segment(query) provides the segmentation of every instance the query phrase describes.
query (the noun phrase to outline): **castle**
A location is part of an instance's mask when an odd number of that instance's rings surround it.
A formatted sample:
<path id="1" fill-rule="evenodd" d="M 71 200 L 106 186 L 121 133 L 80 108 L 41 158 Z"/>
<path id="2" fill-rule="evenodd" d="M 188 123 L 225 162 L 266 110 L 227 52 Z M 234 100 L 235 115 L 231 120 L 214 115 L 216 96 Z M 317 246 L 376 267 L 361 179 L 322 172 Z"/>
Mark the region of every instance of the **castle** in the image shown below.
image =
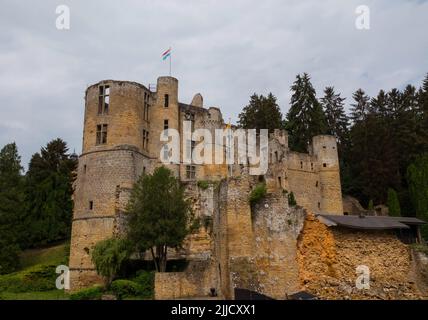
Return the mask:
<path id="1" fill-rule="evenodd" d="M 299 246 L 302 230 L 308 217 L 307 212 L 328 215 L 343 215 L 343 210 L 336 139 L 329 135 L 314 136 L 306 154 L 289 150 L 287 132 L 276 130 L 268 135 L 268 171 L 260 176 L 249 175 L 248 164 L 197 164 L 180 162 L 166 164 L 186 187 L 186 194 L 192 201 L 195 214 L 205 222 L 198 232 L 189 236 L 182 250 L 171 250 L 170 258 L 186 258 L 190 263 L 184 272 L 155 274 L 156 298 L 163 299 L 191 296 L 206 296 L 212 287 L 224 298 L 234 298 L 233 288 L 247 288 L 277 298 L 283 298 L 285 294 L 298 291 L 301 287 L 301 269 L 306 260 L 298 252 L 308 248 Z M 75 290 L 101 281 L 89 257 L 93 246 L 99 241 L 124 232 L 126 225 L 125 208 L 133 185 L 142 173 L 152 173 L 155 168 L 165 164 L 160 160 L 165 142 L 160 141 L 165 129 L 174 129 L 183 134 L 183 121 L 190 121 L 192 131 L 202 127 L 211 131 L 227 128 L 218 107 L 204 107 L 202 95 L 196 94 L 190 104 L 180 103 L 178 97 L 178 80 L 172 77 L 159 77 L 155 88 L 133 82 L 106 80 L 88 87 L 86 91 L 83 142 L 75 185 L 70 264 L 71 289 Z M 248 194 L 261 180 L 267 184 L 267 197 L 253 207 L 248 200 Z M 292 191 L 299 206 L 289 205 L 287 198 Z M 199 141 L 193 141 L 192 148 Z"/>

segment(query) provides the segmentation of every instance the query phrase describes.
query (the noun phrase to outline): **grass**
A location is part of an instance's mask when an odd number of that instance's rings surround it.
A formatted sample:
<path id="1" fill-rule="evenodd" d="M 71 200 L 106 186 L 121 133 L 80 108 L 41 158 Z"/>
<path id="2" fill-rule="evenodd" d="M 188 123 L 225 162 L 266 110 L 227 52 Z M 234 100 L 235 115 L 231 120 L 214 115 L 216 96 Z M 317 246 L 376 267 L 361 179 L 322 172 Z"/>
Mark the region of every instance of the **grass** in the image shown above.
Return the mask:
<path id="1" fill-rule="evenodd" d="M 62 290 L 50 290 L 52 291 L 36 292 L 24 292 L 20 293 L 4 292 L 0 292 L 0 300 L 68 300 L 69 298 L 68 294 L 66 293 Z"/>
<path id="2" fill-rule="evenodd" d="M 33 249 L 27 250 L 22 253 L 20 257 L 20 262 L 22 270 L 23 269 L 39 264 L 53 265 L 57 265 L 66 264 L 68 256 L 69 243 L 64 243 L 57 245 L 51 247 L 39 249 Z"/>
<path id="3" fill-rule="evenodd" d="M 61 290 L 55 289 L 55 280 L 58 275 L 54 272 L 57 265 L 68 264 L 69 243 L 62 243 L 50 247 L 27 250 L 20 255 L 20 270 L 10 274 L 0 275 L 0 300 L 61 300 L 68 299 L 68 294 Z"/>

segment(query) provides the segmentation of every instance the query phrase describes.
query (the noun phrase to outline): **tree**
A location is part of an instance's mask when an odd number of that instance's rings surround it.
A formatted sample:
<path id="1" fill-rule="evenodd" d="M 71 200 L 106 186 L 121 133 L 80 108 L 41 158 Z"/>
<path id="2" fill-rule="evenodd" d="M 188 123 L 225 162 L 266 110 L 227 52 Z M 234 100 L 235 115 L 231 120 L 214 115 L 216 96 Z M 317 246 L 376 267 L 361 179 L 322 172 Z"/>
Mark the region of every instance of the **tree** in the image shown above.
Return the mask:
<path id="1" fill-rule="evenodd" d="M 184 188 L 170 170 L 163 166 L 156 169 L 152 175 L 142 175 L 134 187 L 131 196 L 127 209 L 130 218 L 128 236 L 129 240 L 135 247 L 138 252 L 143 253 L 147 250 L 150 250 L 156 269 L 160 272 L 165 272 L 167 260 L 167 249 L 180 247 L 186 236 L 192 232 L 194 225 L 194 221 L 190 203 L 184 196 Z"/>
<path id="2" fill-rule="evenodd" d="M 282 114 L 278 105 L 276 97 L 270 92 L 267 97 L 254 93 L 251 97 L 248 105 L 244 107 L 243 111 L 239 115 L 238 125 L 243 128 L 248 129 L 268 129 L 271 133 L 274 129 L 278 129 L 282 127 Z"/>
<path id="3" fill-rule="evenodd" d="M 339 160 L 342 160 L 346 148 L 349 147 L 349 120 L 345 112 L 344 107 L 344 102 L 345 98 L 341 98 L 340 94 L 336 94 L 333 87 L 327 87 L 324 91 L 325 96 L 321 99 L 321 103 L 323 107 L 326 118 L 327 126 L 327 133 L 336 137 L 338 145 Z"/>
<path id="4" fill-rule="evenodd" d="M 355 102 L 351 105 L 351 118 L 353 122 L 354 123 L 365 120 L 366 117 L 370 109 L 370 102 L 369 104 L 370 99 L 360 87 L 353 95 L 353 98 Z"/>
<path id="5" fill-rule="evenodd" d="M 15 270 L 19 265 L 19 259 L 18 254 L 20 249 L 18 243 L 20 228 L 20 217 L 24 208 L 22 170 L 17 148 L 16 143 L 12 143 L 5 146 L 0 152 L 0 249 L 0 274 L 9 273 Z"/>
<path id="6" fill-rule="evenodd" d="M 22 241 L 25 247 L 69 238 L 70 234 L 73 207 L 72 196 L 73 190 L 72 185 L 75 178 L 75 170 L 77 166 L 77 162 L 73 157 L 68 154 L 67 144 L 62 139 L 57 139 L 48 143 L 46 147 L 41 149 L 41 152 L 33 155 L 30 162 L 28 171 L 26 175 L 26 182 L 25 193 L 27 206 L 27 210 L 25 219 L 26 229 L 26 233 Z"/>
<path id="7" fill-rule="evenodd" d="M 310 81 L 310 76 L 305 72 L 303 76 L 297 75 L 295 81 L 291 87 L 292 92 L 291 105 L 286 117 L 286 128 L 290 134 L 289 144 L 292 149 L 302 152 L 307 152 L 308 147 L 312 140 L 312 137 L 321 134 L 325 134 L 327 131 L 327 126 L 326 119 L 321 106 L 316 97 L 316 93 Z"/>
<path id="8" fill-rule="evenodd" d="M 387 204 L 390 216 L 401 216 L 401 212 L 400 205 L 397 194 L 395 190 L 391 188 L 389 188 L 388 191 L 388 197 Z"/>
<path id="9" fill-rule="evenodd" d="M 111 238 L 99 242 L 95 245 L 91 254 L 92 261 L 94 264 L 98 274 L 105 277 L 106 283 L 106 287 L 109 287 L 111 283 L 114 279 L 122 266 L 124 261 L 129 258 L 130 254 L 129 245 L 125 240 L 117 238 Z"/>
<path id="10" fill-rule="evenodd" d="M 424 154 L 417 157 L 415 161 L 408 167 L 407 172 L 407 181 L 408 183 L 410 196 L 414 207 L 416 211 L 416 216 L 428 222 L 428 154 Z"/>

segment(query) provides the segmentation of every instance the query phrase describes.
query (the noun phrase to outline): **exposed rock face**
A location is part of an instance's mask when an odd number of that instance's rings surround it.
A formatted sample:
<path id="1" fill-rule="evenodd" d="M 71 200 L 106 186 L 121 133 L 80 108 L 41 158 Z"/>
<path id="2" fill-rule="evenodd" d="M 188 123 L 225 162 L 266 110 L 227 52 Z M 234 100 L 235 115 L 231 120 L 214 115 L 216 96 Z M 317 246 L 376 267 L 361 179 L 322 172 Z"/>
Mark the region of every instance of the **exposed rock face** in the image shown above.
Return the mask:
<path id="1" fill-rule="evenodd" d="M 322 224 L 313 216 L 308 216 L 298 246 L 298 259 L 301 284 L 304 289 L 324 299 L 418 299 L 424 297 L 416 286 L 410 250 L 408 246 L 399 241 L 394 234 L 382 231 L 355 231 L 337 228 L 331 229 Z M 357 272 L 357 267 L 362 265 L 368 267 L 370 272 L 370 289 L 358 289 L 355 282 L 359 276 Z"/>

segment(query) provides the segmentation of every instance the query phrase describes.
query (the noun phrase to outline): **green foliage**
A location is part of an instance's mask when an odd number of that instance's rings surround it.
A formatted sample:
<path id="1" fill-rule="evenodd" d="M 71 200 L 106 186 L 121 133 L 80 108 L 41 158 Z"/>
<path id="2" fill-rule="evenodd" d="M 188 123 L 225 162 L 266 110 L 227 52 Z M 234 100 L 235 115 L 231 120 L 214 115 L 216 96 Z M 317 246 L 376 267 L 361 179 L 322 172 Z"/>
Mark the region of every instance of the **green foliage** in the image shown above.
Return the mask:
<path id="1" fill-rule="evenodd" d="M 111 238 L 98 242 L 95 246 L 91 254 L 92 261 L 94 264 L 98 274 L 105 277 L 107 288 L 110 284 L 119 271 L 122 266 L 123 262 L 130 256 L 129 244 L 125 240 L 116 238 Z"/>
<path id="2" fill-rule="evenodd" d="M 154 295 L 154 289 L 155 273 L 150 271 L 140 270 L 137 274 L 133 281 L 139 284 L 141 291 L 139 295 L 141 298 L 146 299 L 153 299 Z"/>
<path id="3" fill-rule="evenodd" d="M 270 92 L 267 97 L 262 95 L 258 95 L 254 93 L 251 97 L 249 103 L 243 110 L 239 115 L 238 125 L 245 129 L 268 129 L 271 133 L 274 129 L 278 129 L 282 127 L 282 115 L 275 96 Z"/>
<path id="4" fill-rule="evenodd" d="M 178 247 L 182 244 L 186 236 L 193 231 L 194 226 L 193 222 L 194 218 L 189 199 L 185 199 L 184 188 L 170 170 L 163 166 L 156 169 L 152 175 L 145 175 L 141 177 L 133 189 L 127 211 L 128 211 L 130 218 L 128 237 L 133 246 L 140 252 L 144 252 L 148 249 L 150 249 L 158 271 L 165 272 L 167 259 L 167 248 Z"/>
<path id="5" fill-rule="evenodd" d="M 306 72 L 301 76 L 300 74 L 296 76 L 296 79 L 291 88 L 292 92 L 291 105 L 286 117 L 286 129 L 290 132 L 289 140 L 290 148 L 296 151 L 307 152 L 308 147 L 312 140 L 313 136 L 327 133 L 327 123 L 325 115 L 321 106 L 316 97 L 316 93 L 310 81 L 310 77 Z"/>
<path id="6" fill-rule="evenodd" d="M 368 206 L 368 210 L 372 211 L 373 209 L 374 211 L 374 206 L 372 198 L 369 202 Z"/>
<path id="7" fill-rule="evenodd" d="M 37 265 L 30 268 L 28 268 L 22 271 L 0 276 L 0 292 L 15 292 L 13 293 L 38 291 L 38 292 L 51 290 L 56 289 L 55 284 L 56 279 L 58 275 L 55 272 L 56 266 L 52 265 Z"/>
<path id="8" fill-rule="evenodd" d="M 291 206 L 296 206 L 297 204 L 295 197 L 293 192 L 290 192 L 288 195 L 288 204 Z"/>
<path id="9" fill-rule="evenodd" d="M 389 188 L 388 191 L 388 197 L 387 204 L 389 211 L 389 215 L 392 216 L 401 216 L 401 212 L 400 205 L 397 194 L 395 190 L 391 188 Z"/>
<path id="10" fill-rule="evenodd" d="M 40 153 L 34 154 L 30 162 L 28 171 L 26 175 L 25 195 L 27 208 L 26 215 L 22 218 L 24 222 L 24 226 L 21 232 L 21 245 L 24 247 L 29 247 L 69 238 L 70 236 L 72 212 L 73 207 L 72 196 L 72 184 L 75 178 L 74 170 L 76 169 L 77 161 L 67 153 L 68 151 L 67 144 L 59 138 L 48 143 L 46 148 L 42 148 Z"/>
<path id="11" fill-rule="evenodd" d="M 15 271 L 19 265 L 19 260 L 18 255 L 20 251 L 19 245 L 20 221 L 19 217 L 24 209 L 23 184 L 23 178 L 21 174 L 22 168 L 20 162 L 20 158 L 15 142 L 5 146 L 0 152 L 0 274 L 5 274 Z"/>
<path id="12" fill-rule="evenodd" d="M 139 296 L 142 292 L 142 290 L 139 284 L 135 282 L 130 280 L 125 280 L 119 279 L 112 282 L 110 289 L 115 295 L 118 299 L 122 299 L 126 298 Z"/>
<path id="13" fill-rule="evenodd" d="M 407 180 L 409 187 L 409 191 L 411 200 L 416 211 L 416 216 L 428 222 L 428 153 L 417 157 L 415 161 L 408 167 L 407 172 Z M 423 234 L 424 239 L 428 239 L 428 231 L 426 227 L 421 229 Z"/>
<path id="14" fill-rule="evenodd" d="M 327 125 L 327 133 L 336 137 L 338 144 L 339 152 L 339 156 L 341 156 L 342 151 L 349 142 L 349 120 L 345 112 L 344 106 L 344 102 L 345 98 L 341 98 L 340 94 L 336 94 L 333 87 L 326 87 L 323 98 L 321 98 L 321 102 L 323 109 L 325 113 Z"/>
<path id="15" fill-rule="evenodd" d="M 202 180 L 197 182 L 198 187 L 204 190 L 208 189 L 210 185 L 209 181 Z"/>
<path id="16" fill-rule="evenodd" d="M 104 290 L 102 286 L 98 285 L 88 288 L 86 288 L 71 294 L 70 296 L 70 300 L 100 300 L 103 294 Z"/>
<path id="17" fill-rule="evenodd" d="M 253 188 L 249 196 L 249 201 L 251 206 L 255 205 L 257 203 L 266 196 L 267 192 L 266 184 L 264 183 L 259 183 Z"/>
<path id="18" fill-rule="evenodd" d="M 51 291 L 31 292 L 17 292 L 19 293 L 13 292 L 0 292 L 0 300 L 69 300 L 69 295 L 63 290 L 56 289 Z"/>

